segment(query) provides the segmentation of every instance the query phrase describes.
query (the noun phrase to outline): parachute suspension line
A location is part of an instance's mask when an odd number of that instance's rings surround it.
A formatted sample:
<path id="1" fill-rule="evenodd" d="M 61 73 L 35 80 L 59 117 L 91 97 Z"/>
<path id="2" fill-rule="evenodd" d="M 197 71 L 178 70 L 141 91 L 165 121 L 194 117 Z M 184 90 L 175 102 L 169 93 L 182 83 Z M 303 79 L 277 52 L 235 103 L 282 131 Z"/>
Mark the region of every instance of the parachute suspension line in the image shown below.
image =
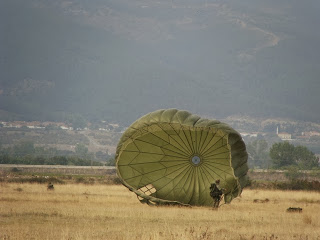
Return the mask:
<path id="1" fill-rule="evenodd" d="M 169 140 L 169 142 L 167 141 L 166 141 L 158 136 L 151 132 L 148 132 L 157 138 L 161 139 L 163 141 L 172 146 L 178 150 L 182 151 L 181 150 L 181 149 L 177 148 L 176 146 L 171 144 Z M 178 142 L 173 138 L 170 138 L 177 143 L 181 148 L 183 148 L 184 152 L 187 152 L 187 149 L 186 149 Z M 170 135 L 166 134 L 168 135 L 168 140 L 170 137 Z M 162 129 L 160 126 L 158 127 Z M 187 147 L 186 144 L 185 147 Z"/>
<path id="2" fill-rule="evenodd" d="M 208 171 L 206 172 L 211 176 L 212 180 L 210 183 L 210 184 L 214 182 L 215 180 L 220 179 L 224 179 L 222 180 L 226 181 L 226 178 L 225 178 L 219 174 L 214 171 L 212 171 L 215 175 L 219 177 L 220 178 L 217 178 L 211 175 L 213 174 L 207 169 L 209 168 L 204 168 L 204 171 Z"/>
<path id="3" fill-rule="evenodd" d="M 171 129 L 175 132 L 175 136 L 177 136 L 181 141 L 181 143 L 180 143 L 170 135 L 168 133 L 168 137 L 174 141 L 181 147 L 186 151 L 184 152 L 188 152 L 190 151 L 190 147 L 189 149 L 188 146 L 185 142 L 185 140 L 181 138 L 180 134 L 178 134 L 174 128 L 173 128 L 171 124 L 168 125 L 174 129 Z M 178 130 L 183 132 L 183 130 L 180 129 Z M 181 124 L 179 127 L 181 128 Z M 183 145 L 185 146 L 182 146 Z"/>
<path id="4" fill-rule="evenodd" d="M 173 181 L 177 179 L 174 179 L 168 182 L 168 183 L 164 185 L 160 188 L 157 190 L 159 191 L 166 187 L 167 186 Z M 154 181 L 154 183 L 168 176 L 169 175 L 166 175 L 162 177 L 161 178 Z M 186 168 L 186 166 L 184 166 L 179 169 L 171 173 L 169 174 L 171 174 L 184 168 Z M 176 176 L 178 176 L 182 173 L 184 172 L 182 171 Z"/>
<path id="5" fill-rule="evenodd" d="M 156 171 L 167 169 L 173 167 L 175 167 L 181 165 L 185 165 L 185 163 L 181 163 L 170 167 L 166 167 L 161 169 L 156 169 L 152 171 L 148 172 L 148 174 L 158 172 Z M 133 177 L 129 178 L 124 179 L 127 180 L 128 180 L 138 177 L 142 176 L 146 173 L 141 173 L 141 175 L 137 175 Z"/>
<path id="6" fill-rule="evenodd" d="M 225 135 L 218 140 L 209 148 L 205 151 L 203 153 L 204 156 L 209 150 L 216 150 L 216 148 L 214 148 L 217 143 L 220 142 L 221 139 L 223 142 L 224 137 L 228 134 Z M 213 137 L 209 143 L 211 142 L 214 137 Z M 213 135 L 216 136 L 216 135 L 217 134 Z M 219 149 L 221 147 L 220 145 Z"/>
<path id="7" fill-rule="evenodd" d="M 183 173 L 185 174 L 180 178 L 180 179 L 177 184 L 178 185 L 186 175 L 189 171 L 190 174 L 193 169 L 190 167 L 189 168 L 187 171 L 179 173 L 179 174 L 178 176 Z M 165 195 L 164 194 L 164 198 L 168 196 L 171 192 L 175 190 L 175 187 L 173 188 Z M 173 180 L 167 184 L 160 189 L 159 190 L 159 191 L 166 187 L 167 185 L 173 181 Z"/>
<path id="8" fill-rule="evenodd" d="M 205 147 L 202 148 L 200 152 L 202 152 L 204 154 L 203 150 L 204 152 L 205 148 L 206 150 L 208 146 L 211 142 L 216 136 L 216 131 L 212 136 L 212 137 L 205 146 Z M 208 134 L 209 136 L 210 131 Z"/>

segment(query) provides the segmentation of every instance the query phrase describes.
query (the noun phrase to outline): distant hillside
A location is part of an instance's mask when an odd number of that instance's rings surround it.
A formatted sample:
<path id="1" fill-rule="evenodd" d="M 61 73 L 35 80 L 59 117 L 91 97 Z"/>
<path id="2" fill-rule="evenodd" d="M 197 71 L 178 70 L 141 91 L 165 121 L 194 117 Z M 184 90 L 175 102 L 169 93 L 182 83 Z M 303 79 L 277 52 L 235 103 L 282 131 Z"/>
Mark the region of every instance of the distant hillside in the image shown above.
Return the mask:
<path id="1" fill-rule="evenodd" d="M 133 0 L 27 0 L 1 0 L 0 8 L 0 120 L 38 120 L 63 121 L 75 115 L 93 121 L 101 119 L 129 124 L 143 114 L 161 108 L 173 108 L 185 109 L 195 113 L 222 119 L 231 115 L 245 115 L 257 117 L 278 117 L 319 122 L 320 56 L 320 34 L 318 30 L 320 2 L 316 0 L 304 2 L 296 0 L 241 1 L 231 0 L 186 0 L 143 1 Z"/>

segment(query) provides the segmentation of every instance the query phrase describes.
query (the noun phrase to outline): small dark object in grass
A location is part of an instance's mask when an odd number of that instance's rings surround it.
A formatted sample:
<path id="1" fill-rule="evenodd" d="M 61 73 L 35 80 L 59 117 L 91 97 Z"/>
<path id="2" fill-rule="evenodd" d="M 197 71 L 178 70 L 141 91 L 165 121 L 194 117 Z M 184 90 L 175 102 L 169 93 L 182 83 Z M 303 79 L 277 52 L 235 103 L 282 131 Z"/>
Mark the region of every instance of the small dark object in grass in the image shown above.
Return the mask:
<path id="1" fill-rule="evenodd" d="M 47 190 L 54 190 L 54 185 L 52 183 L 48 183 L 47 188 Z"/>
<path id="2" fill-rule="evenodd" d="M 15 190 L 19 192 L 23 191 L 23 189 L 19 187 L 15 189 Z"/>
<path id="3" fill-rule="evenodd" d="M 285 211 L 290 212 L 297 212 L 301 213 L 302 212 L 302 208 L 296 207 L 290 207 Z"/>
<path id="4" fill-rule="evenodd" d="M 11 172 L 19 172 L 20 170 L 16 167 L 15 167 L 11 169 Z"/>
<path id="5" fill-rule="evenodd" d="M 254 199 L 253 202 L 256 203 L 266 203 L 270 201 L 267 197 L 266 199 L 262 200 L 264 199 Z"/>

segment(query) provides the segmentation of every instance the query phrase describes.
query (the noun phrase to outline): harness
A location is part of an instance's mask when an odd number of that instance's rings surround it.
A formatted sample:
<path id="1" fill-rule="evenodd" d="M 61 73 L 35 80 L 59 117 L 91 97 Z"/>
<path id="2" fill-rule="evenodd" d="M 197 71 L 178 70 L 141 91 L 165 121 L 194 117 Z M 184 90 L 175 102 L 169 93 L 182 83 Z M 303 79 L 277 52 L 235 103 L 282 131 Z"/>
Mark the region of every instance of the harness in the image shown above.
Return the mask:
<path id="1" fill-rule="evenodd" d="M 221 189 L 218 188 L 216 184 L 212 184 L 210 188 L 210 196 L 213 198 L 220 198 L 223 193 Z"/>

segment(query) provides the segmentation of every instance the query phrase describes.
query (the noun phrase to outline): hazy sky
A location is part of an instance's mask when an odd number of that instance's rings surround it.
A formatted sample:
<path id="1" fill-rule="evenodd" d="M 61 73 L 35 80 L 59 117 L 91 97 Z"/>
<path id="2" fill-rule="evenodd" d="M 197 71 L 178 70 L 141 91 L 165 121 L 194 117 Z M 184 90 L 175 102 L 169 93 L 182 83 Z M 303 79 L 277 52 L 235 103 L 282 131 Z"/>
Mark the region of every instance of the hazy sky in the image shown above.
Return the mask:
<path id="1" fill-rule="evenodd" d="M 160 108 L 175 108 L 184 109 L 197 113 L 219 118 L 237 114 L 257 116 L 287 117 L 296 119 L 318 121 L 320 112 L 318 107 L 320 83 L 319 79 L 320 73 L 320 34 L 318 30 L 320 3 L 316 1 L 229 1 L 144 1 L 112 0 L 108 1 L 96 0 L 75 0 L 67 1 L 31 0 L 26 2 L 21 0 L 2 0 L 0 8 L 0 75 L 0 109 L 29 119 L 36 118 L 44 119 L 61 118 L 64 113 L 79 114 L 89 119 L 113 119 L 118 121 L 129 122 L 141 115 Z"/>

